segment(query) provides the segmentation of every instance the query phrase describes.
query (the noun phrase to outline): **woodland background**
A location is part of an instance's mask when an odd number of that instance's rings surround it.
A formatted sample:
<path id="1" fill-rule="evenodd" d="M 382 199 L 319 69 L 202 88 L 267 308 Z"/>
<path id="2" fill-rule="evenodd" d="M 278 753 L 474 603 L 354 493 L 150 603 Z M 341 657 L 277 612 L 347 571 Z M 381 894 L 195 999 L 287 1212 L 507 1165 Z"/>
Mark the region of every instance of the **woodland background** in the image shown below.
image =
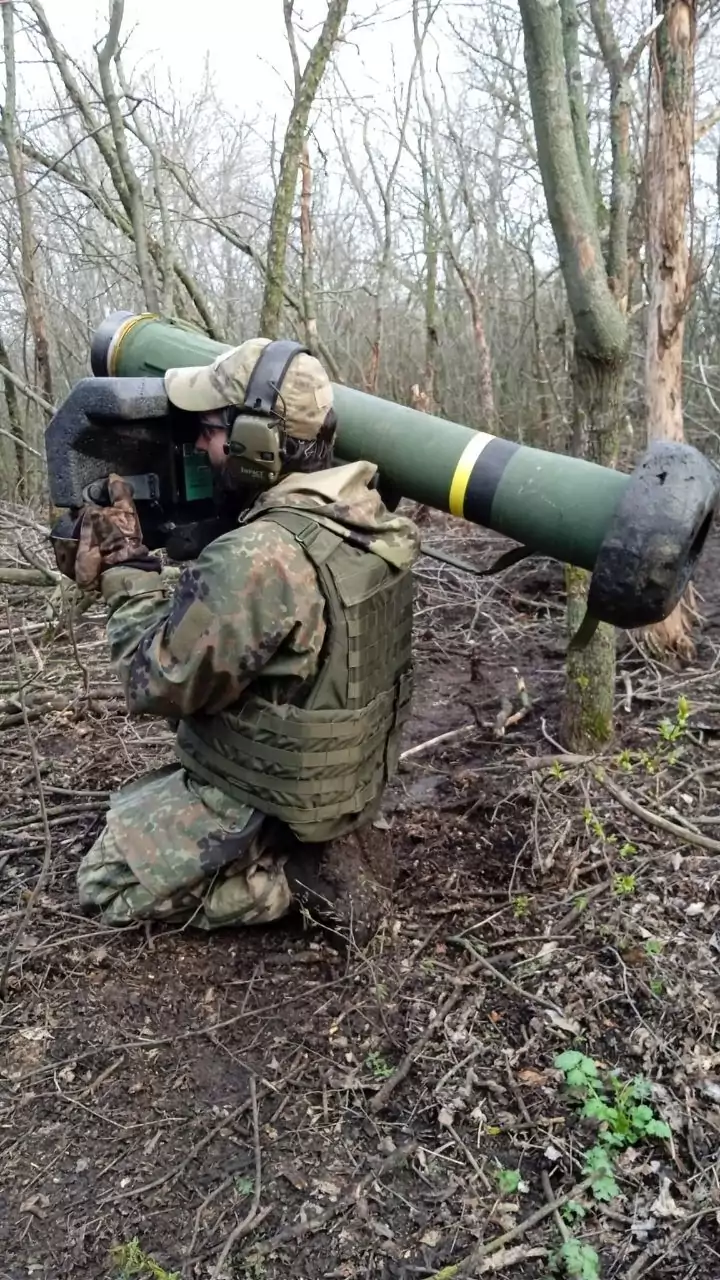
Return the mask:
<path id="1" fill-rule="evenodd" d="M 411 0 L 407 12 L 369 0 L 329 0 L 312 26 L 292 0 L 283 0 L 288 79 L 286 110 L 242 119 L 222 105 L 209 64 L 201 90 L 191 99 L 170 90 L 162 67 L 133 70 L 133 32 L 125 29 L 123 0 L 111 0 L 103 38 L 67 49 L 39 0 L 2 4 L 5 81 L 0 206 L 5 261 L 0 316 L 0 496 L 18 502 L 43 500 L 46 490 L 42 437 L 52 407 L 87 370 L 91 332 L 108 310 L 126 308 L 181 315 L 221 338 L 239 342 L 249 334 L 297 334 L 317 350 L 335 380 L 542 448 L 580 453 L 606 465 L 629 466 L 650 437 L 686 438 L 717 457 L 719 387 L 718 209 L 720 172 L 716 13 L 712 3 L 526 0 L 464 4 Z M 575 746 L 610 733 L 615 638 L 603 628 L 569 675 L 567 737 Z M 409 51 L 408 68 L 381 97 L 349 87 L 347 71 L 367 36 L 389 20 Z M 683 606 L 650 639 L 656 649 L 692 652 L 691 615 Z M 585 577 L 567 577 L 571 627 L 584 607 Z M 33 66 L 29 89 L 22 69 Z"/>
<path id="2" fill-rule="evenodd" d="M 584 608 L 586 575 L 539 557 L 492 578 L 465 572 L 456 563 L 488 564 L 507 544 L 484 529 L 409 505 L 429 546 L 457 563 L 420 556 L 416 568 L 414 713 L 385 805 L 398 871 L 387 920 L 367 948 L 289 917 L 267 927 L 207 934 L 183 925 L 111 927 L 77 909 L 77 862 L 100 835 L 114 790 L 174 760 L 171 728 L 150 717 L 131 717 L 108 657 L 104 604 L 57 573 L 47 537 L 50 515 L 42 431 L 73 383 L 88 373 L 92 331 L 115 308 L 177 314 L 232 342 L 260 333 L 296 335 L 315 347 L 335 379 L 475 427 L 628 470 L 652 438 L 686 439 L 720 462 L 720 117 L 718 7 L 703 0 L 468 0 L 267 0 L 256 22 L 274 13 L 280 37 L 259 70 L 236 40 L 238 5 L 222 34 L 237 64 L 221 69 L 223 46 L 190 93 L 172 60 L 147 56 L 166 0 L 154 0 L 133 31 L 132 0 L 103 2 L 85 25 L 90 0 L 0 0 L 5 56 L 0 81 L 0 738 L 0 1279 L 287 1280 L 417 1280 L 501 1274 L 514 1280 L 691 1280 L 719 1273 L 720 855 L 720 540 L 713 530 L 697 568 L 696 587 L 666 623 L 643 634 L 600 628 L 588 649 L 568 653 L 567 638 Z M 226 89 L 231 74 L 268 78 L 268 98 L 256 112 L 234 109 Z M 220 3 L 192 7 L 199 47 Z"/>

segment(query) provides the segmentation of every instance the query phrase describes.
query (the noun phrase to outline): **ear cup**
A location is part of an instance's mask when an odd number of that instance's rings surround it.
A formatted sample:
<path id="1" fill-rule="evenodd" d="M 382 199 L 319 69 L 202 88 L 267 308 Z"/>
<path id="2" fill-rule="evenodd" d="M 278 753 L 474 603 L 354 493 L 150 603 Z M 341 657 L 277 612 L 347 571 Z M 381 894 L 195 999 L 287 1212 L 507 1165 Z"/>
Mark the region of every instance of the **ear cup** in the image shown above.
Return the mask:
<path id="1" fill-rule="evenodd" d="M 267 488 L 277 483 L 283 466 L 285 433 L 279 420 L 262 414 L 251 414 L 240 408 L 233 417 L 226 447 L 228 460 L 226 466 L 233 483 L 240 487 Z"/>

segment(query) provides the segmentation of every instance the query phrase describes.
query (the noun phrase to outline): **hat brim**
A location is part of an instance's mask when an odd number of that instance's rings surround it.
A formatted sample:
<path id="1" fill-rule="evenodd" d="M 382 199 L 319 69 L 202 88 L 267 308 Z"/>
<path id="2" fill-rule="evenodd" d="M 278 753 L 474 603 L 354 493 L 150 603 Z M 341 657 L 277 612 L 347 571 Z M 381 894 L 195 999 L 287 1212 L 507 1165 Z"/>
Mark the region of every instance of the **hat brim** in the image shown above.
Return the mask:
<path id="1" fill-rule="evenodd" d="M 164 378 L 166 394 L 171 403 L 179 409 L 191 412 L 207 412 L 225 407 L 231 402 L 219 391 L 216 380 L 212 378 L 213 370 L 212 364 L 203 366 L 180 368 L 167 371 Z"/>

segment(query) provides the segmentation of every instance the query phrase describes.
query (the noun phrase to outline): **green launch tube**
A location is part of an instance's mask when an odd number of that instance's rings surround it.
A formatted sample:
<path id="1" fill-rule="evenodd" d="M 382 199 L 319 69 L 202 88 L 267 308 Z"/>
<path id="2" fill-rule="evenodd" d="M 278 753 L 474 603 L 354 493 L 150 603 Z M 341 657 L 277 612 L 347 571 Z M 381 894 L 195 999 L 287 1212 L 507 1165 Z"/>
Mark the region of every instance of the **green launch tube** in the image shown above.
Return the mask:
<path id="1" fill-rule="evenodd" d="M 340 385 L 333 386 L 338 422 L 336 456 L 345 463 L 363 459 L 376 464 L 385 489 L 508 536 L 530 552 L 593 571 L 587 604 L 591 616 L 624 627 L 646 626 L 667 616 L 681 597 L 705 543 L 720 492 L 720 473 L 698 450 L 686 444 L 653 443 L 630 475 L 569 456 L 531 448 Z M 58 504 L 72 505 L 77 483 L 71 478 L 88 466 L 88 449 L 98 458 L 103 451 L 78 424 L 78 412 L 90 423 L 140 420 L 146 398 L 162 414 L 163 377 L 167 369 L 207 365 L 230 348 L 183 321 L 123 311 L 110 314 L 97 329 L 92 342 L 91 364 L 97 388 L 79 383 L 45 434 L 52 493 L 54 473 Z M 106 436 L 108 461 L 119 458 L 113 436 Z M 133 463 L 140 454 L 136 451 L 122 463 Z"/>
<path id="2" fill-rule="evenodd" d="M 630 481 L 630 476 L 579 459 L 528 447 L 334 383 L 333 390 L 338 422 L 336 453 L 343 461 L 369 460 L 377 465 L 385 483 L 403 496 L 505 534 L 540 553 L 592 570 L 615 508 Z M 115 313 L 97 330 L 92 349 L 92 368 L 96 376 L 162 377 L 168 368 L 205 365 L 230 348 L 181 321 L 160 319 L 152 314 Z"/>

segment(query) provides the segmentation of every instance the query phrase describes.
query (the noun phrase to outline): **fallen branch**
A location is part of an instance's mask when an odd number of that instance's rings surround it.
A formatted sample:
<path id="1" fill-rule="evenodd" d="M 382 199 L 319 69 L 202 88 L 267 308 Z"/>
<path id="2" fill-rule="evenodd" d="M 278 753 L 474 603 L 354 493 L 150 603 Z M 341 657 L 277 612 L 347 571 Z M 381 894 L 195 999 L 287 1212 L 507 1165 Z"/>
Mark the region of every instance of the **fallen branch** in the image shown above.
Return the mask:
<path id="1" fill-rule="evenodd" d="M 528 991 L 510 979 L 498 968 L 484 957 L 480 956 L 476 949 L 471 943 L 461 936 L 451 937 L 450 941 L 462 946 L 478 958 L 472 968 L 483 968 L 498 982 L 530 1003 L 552 1011 L 562 1017 L 567 1016 L 561 1008 L 551 1000 L 537 995 Z"/>
<path id="2" fill-rule="evenodd" d="M 477 1271 L 477 1275 L 483 1275 L 511 1267 L 532 1258 L 547 1256 L 548 1250 L 540 1245 L 531 1247 L 523 1244 L 514 1247 L 507 1250 L 503 1249 L 480 1262 Z"/>
<path id="3" fill-rule="evenodd" d="M 52 568 L 44 562 L 39 554 L 24 545 L 21 538 L 18 538 L 16 543 L 18 552 L 26 561 L 30 566 L 42 574 L 46 580 L 54 585 L 61 582 L 61 575 L 58 570 Z"/>
<path id="4" fill-rule="evenodd" d="M 436 1031 L 463 995 L 463 983 L 483 966 L 485 961 L 478 960 L 466 966 L 456 980 L 457 986 L 440 1007 L 435 1016 L 412 1046 L 396 1069 L 370 1101 L 369 1108 L 375 1114 L 385 1106 L 395 1088 L 407 1077 L 415 1060 L 428 1043 Z"/>
<path id="5" fill-rule="evenodd" d="M 211 1274 L 210 1280 L 218 1280 L 225 1262 L 231 1250 L 238 1240 L 259 1224 L 271 1211 L 269 1205 L 263 1212 L 258 1212 L 262 1186 L 262 1166 L 258 1109 L 255 1078 L 250 1076 L 250 1092 L 252 1111 L 255 1160 L 255 1179 L 253 1199 L 251 1206 L 246 1216 L 229 1234 Z"/>
<path id="6" fill-rule="evenodd" d="M 720 853 L 720 841 L 714 840 L 677 823 L 671 821 L 643 807 L 626 792 L 619 788 L 598 772 L 593 775 L 601 785 L 630 812 L 644 821 L 649 825 L 656 827 L 676 837 L 684 843 L 691 844 L 707 849 L 713 852 Z"/>
<path id="7" fill-rule="evenodd" d="M 50 577 L 51 571 L 47 570 L 40 571 L 35 569 L 30 569 L 6 567 L 0 567 L 0 583 L 12 586 L 50 587 L 56 585 L 60 579 L 59 573 L 54 577 Z"/>
<path id="8" fill-rule="evenodd" d="M 522 762 L 526 768 L 532 771 L 553 768 L 556 764 L 569 768 L 588 763 L 595 758 L 591 755 L 560 753 L 562 754 L 528 757 Z"/>
<path id="9" fill-rule="evenodd" d="M 571 1199 L 576 1199 L 592 1185 L 593 1177 L 588 1177 L 576 1185 L 569 1191 L 539 1209 L 511 1229 L 483 1245 L 478 1246 L 458 1262 L 447 1266 L 432 1274 L 427 1280 L 453 1280 L 469 1269 L 478 1269 L 477 1264 L 494 1254 L 505 1245 L 520 1238 L 550 1215 L 554 1213 Z"/>
<path id="10" fill-rule="evenodd" d="M 400 762 L 423 752 L 427 749 L 441 743 L 453 740 L 467 733 L 472 730 L 477 730 L 477 724 L 473 722 L 472 724 L 467 724 L 457 729 L 446 732 L 423 742 L 401 753 L 399 757 Z"/>

